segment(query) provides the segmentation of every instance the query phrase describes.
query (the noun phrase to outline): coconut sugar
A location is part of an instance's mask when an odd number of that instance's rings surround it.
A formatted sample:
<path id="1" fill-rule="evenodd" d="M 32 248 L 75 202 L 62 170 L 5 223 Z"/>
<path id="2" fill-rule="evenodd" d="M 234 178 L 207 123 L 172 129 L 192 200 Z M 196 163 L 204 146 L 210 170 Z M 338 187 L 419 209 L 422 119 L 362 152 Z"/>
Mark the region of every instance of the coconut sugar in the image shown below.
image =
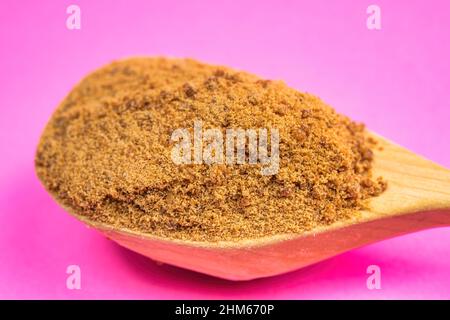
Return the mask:
<path id="1" fill-rule="evenodd" d="M 292 89 L 279 81 L 264 80 L 250 74 L 219 66 L 213 66 L 188 59 L 134 58 L 112 63 L 90 74 L 73 89 L 56 110 L 46 127 L 39 143 L 35 162 L 37 174 L 48 191 L 65 207 L 91 221 L 162 237 L 200 241 L 212 241 L 250 239 L 282 234 L 297 234 L 325 225 L 357 216 L 370 198 L 384 191 L 387 183 L 371 174 L 374 141 L 368 137 L 364 127 L 337 113 L 318 98 Z M 240 164 L 194 162 L 183 164 L 175 163 L 171 155 L 174 145 L 172 134 L 177 128 L 194 128 L 195 121 L 201 121 L 203 130 L 218 128 L 224 133 L 231 128 L 276 128 L 279 133 L 279 164 L 276 174 L 261 175 L 262 163 L 245 162 Z"/>

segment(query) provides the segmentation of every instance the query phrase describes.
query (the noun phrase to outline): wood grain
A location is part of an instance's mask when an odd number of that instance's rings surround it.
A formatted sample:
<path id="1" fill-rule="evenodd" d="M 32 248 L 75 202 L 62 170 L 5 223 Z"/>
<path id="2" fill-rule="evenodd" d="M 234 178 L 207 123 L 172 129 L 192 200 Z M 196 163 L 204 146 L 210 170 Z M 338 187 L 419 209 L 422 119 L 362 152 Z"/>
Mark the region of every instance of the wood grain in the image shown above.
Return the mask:
<path id="1" fill-rule="evenodd" d="M 211 243 L 173 240 L 169 240 L 128 230 L 117 230 L 109 226 L 92 222 L 72 212 L 74 216 L 103 233 L 109 238 L 123 246 L 155 260 L 222 278 L 233 280 L 246 280 L 276 275 L 297 269 L 320 261 L 360 246 L 396 236 L 430 228 L 450 225 L 450 171 L 442 167 L 376 135 L 372 134 L 379 141 L 378 148 L 374 152 L 374 175 L 384 177 L 388 182 L 388 188 L 381 196 L 371 199 L 368 210 L 361 212 L 361 217 L 348 220 L 324 227 L 320 227 L 300 235 L 282 235 L 254 240 L 245 240 L 237 242 L 225 242 Z"/>

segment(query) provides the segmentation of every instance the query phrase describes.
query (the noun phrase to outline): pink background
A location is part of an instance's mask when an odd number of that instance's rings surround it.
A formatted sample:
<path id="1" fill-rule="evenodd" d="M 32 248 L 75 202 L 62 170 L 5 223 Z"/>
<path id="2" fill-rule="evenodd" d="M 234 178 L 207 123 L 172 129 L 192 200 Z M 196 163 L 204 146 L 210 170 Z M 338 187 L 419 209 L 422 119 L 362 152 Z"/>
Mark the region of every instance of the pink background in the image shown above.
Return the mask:
<path id="1" fill-rule="evenodd" d="M 449 1 L 403 1 L 373 0 L 382 8 L 382 31 L 369 31 L 366 27 L 366 8 L 372 1 L 327 0 L 317 1 L 90 1 L 1 1 L 0 8 L 0 298 L 251 298 L 301 299 L 306 298 L 450 298 L 450 228 L 435 229 L 405 236 L 364 247 L 301 270 L 272 278 L 240 283 L 229 282 L 169 266 L 162 266 L 118 246 L 68 216 L 44 191 L 34 174 L 33 163 L 35 148 L 43 127 L 54 109 L 72 87 L 88 72 L 112 59 L 134 55 L 154 55 L 187 56 L 213 63 L 224 64 L 254 72 L 268 78 L 283 79 L 293 87 L 319 95 L 339 111 L 364 122 L 373 130 L 445 166 L 450 167 L 450 101 L 448 94 L 450 82 Z M 82 29 L 73 31 L 65 28 L 66 6 L 77 3 L 82 10 Z M 80 265 L 82 274 L 82 290 L 66 290 L 66 267 L 71 264 Z M 366 289 L 366 267 L 372 264 L 380 265 L 382 274 L 382 290 Z"/>

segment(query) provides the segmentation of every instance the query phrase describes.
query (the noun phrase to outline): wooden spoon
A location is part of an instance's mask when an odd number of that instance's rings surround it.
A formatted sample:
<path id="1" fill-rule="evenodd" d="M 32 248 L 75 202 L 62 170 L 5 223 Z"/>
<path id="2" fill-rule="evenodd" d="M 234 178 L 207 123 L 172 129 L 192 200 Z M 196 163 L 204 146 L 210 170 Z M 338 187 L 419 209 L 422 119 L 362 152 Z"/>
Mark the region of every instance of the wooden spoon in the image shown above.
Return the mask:
<path id="1" fill-rule="evenodd" d="M 381 176 L 388 181 L 388 189 L 381 195 L 371 199 L 368 210 L 362 212 L 361 216 L 327 226 L 319 227 L 303 234 L 293 235 L 282 235 L 252 240 L 212 243 L 175 240 L 170 240 L 129 230 L 117 229 L 107 225 L 90 221 L 82 216 L 72 213 L 79 219 L 98 230 L 117 243 L 125 247 L 155 260 L 222 278 L 233 280 L 246 280 L 276 275 L 304 267 L 355 248 L 374 242 L 424 229 L 450 225 L 450 171 L 399 146 L 373 133 L 371 135 L 379 142 L 374 153 L 374 176 Z"/>

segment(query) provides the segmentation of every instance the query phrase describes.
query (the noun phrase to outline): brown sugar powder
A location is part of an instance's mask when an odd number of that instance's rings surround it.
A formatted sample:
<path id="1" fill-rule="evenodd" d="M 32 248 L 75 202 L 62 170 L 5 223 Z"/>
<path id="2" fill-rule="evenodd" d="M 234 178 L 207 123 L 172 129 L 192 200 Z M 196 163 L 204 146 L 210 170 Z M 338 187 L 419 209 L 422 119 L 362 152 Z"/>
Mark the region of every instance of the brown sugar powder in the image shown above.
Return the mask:
<path id="1" fill-rule="evenodd" d="M 373 141 L 367 135 L 364 127 L 339 114 L 316 97 L 291 89 L 282 82 L 263 80 L 253 75 L 218 66 L 213 66 L 188 59 L 134 58 L 112 63 L 90 74 L 73 89 L 57 109 L 46 127 L 39 144 L 35 162 L 37 174 L 46 188 L 62 205 L 92 221 L 168 238 L 210 241 L 250 239 L 273 235 L 299 233 L 356 216 L 370 197 L 379 195 L 387 186 L 381 178 L 372 179 L 371 170 Z M 193 128 L 194 122 L 201 120 L 204 128 L 219 128 L 224 131 L 230 128 L 277 128 L 279 132 L 279 168 L 277 174 L 261 175 L 261 164 L 175 164 L 171 157 L 173 146 L 171 135 L 177 128 Z"/>

